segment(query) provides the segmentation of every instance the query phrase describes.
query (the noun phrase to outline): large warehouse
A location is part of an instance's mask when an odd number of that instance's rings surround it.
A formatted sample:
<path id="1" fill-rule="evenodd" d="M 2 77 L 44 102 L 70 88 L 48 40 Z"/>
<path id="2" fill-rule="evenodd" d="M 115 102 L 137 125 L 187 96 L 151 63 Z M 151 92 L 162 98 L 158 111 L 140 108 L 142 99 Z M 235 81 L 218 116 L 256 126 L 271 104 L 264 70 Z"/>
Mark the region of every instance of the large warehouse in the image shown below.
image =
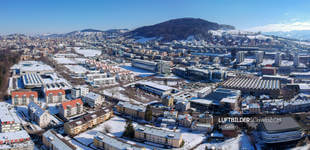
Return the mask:
<path id="1" fill-rule="evenodd" d="M 278 80 L 265 80 L 258 77 L 233 77 L 235 78 L 231 78 L 221 84 L 225 88 L 241 90 L 242 92 L 242 94 L 249 94 L 258 96 L 264 94 L 269 95 L 274 98 L 277 98 L 280 94 L 280 81 Z"/>

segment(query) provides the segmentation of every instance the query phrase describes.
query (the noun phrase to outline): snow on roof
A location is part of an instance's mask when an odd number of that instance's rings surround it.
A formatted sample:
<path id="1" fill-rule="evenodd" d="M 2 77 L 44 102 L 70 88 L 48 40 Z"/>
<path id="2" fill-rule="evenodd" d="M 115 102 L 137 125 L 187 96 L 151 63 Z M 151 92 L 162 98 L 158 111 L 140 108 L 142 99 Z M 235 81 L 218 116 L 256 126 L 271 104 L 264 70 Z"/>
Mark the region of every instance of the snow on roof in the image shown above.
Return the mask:
<path id="1" fill-rule="evenodd" d="M 89 92 L 85 97 L 92 99 L 98 99 L 96 98 L 100 97 L 100 95 L 92 92 Z"/>
<path id="2" fill-rule="evenodd" d="M 70 70 L 70 71 L 75 73 L 78 74 L 86 73 L 87 71 L 87 69 L 82 66 L 78 65 L 66 65 L 64 66 Z"/>
<path id="3" fill-rule="evenodd" d="M 0 102 L 0 119 L 1 123 L 6 122 L 8 122 L 13 123 L 11 122 L 17 123 L 21 123 L 21 121 L 19 120 L 15 111 L 15 109 L 13 109 L 13 106 L 5 102 Z"/>
<path id="4" fill-rule="evenodd" d="M 15 140 L 13 141 L 17 140 L 19 141 L 21 139 L 27 139 L 29 138 L 30 140 L 30 137 L 26 131 L 24 130 L 19 130 L 21 131 L 12 132 L 0 133 L 0 141 L 5 142 L 3 141 L 10 140 Z"/>
<path id="5" fill-rule="evenodd" d="M 22 71 L 28 72 L 45 71 L 53 71 L 54 69 L 48 65 L 43 63 L 44 62 L 38 61 L 21 61 L 21 62 L 12 66 L 11 69 L 20 69 Z"/>
<path id="6" fill-rule="evenodd" d="M 143 132 L 144 133 L 157 136 L 166 138 L 171 139 L 180 139 L 182 135 L 180 132 L 175 132 L 167 130 L 162 130 L 164 129 L 148 126 L 137 125 L 133 128 L 135 128 L 135 131 Z"/>
<path id="7" fill-rule="evenodd" d="M 154 88 L 159 89 L 164 91 L 171 90 L 174 88 L 167 86 L 159 84 L 149 81 L 139 81 L 141 82 L 136 82 L 139 84 L 148 86 Z"/>

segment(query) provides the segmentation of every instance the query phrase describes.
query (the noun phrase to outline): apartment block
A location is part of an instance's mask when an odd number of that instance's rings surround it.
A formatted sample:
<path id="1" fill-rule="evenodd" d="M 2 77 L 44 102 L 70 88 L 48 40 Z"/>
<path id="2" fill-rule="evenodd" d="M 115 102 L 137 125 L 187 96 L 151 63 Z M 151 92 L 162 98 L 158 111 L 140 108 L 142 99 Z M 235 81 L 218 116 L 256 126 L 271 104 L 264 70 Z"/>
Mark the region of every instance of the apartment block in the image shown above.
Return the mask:
<path id="1" fill-rule="evenodd" d="M 129 115 L 135 118 L 145 119 L 145 117 L 146 107 L 139 105 L 132 104 L 128 102 L 122 102 L 120 101 L 116 106 L 117 111 L 120 113 L 124 114 Z"/>
<path id="2" fill-rule="evenodd" d="M 83 103 L 81 99 L 79 98 L 80 99 L 70 100 L 72 101 L 67 101 L 62 103 L 59 110 L 60 114 L 64 117 L 68 117 L 75 116 L 75 115 L 83 113 Z"/>
<path id="3" fill-rule="evenodd" d="M 46 103 L 60 103 L 64 101 L 65 101 L 65 91 L 61 89 L 57 90 L 47 90 L 45 93 L 45 97 Z"/>
<path id="4" fill-rule="evenodd" d="M 30 101 L 37 102 L 38 100 L 38 94 L 37 92 L 28 90 L 23 90 L 25 91 L 13 91 L 11 94 L 12 104 L 15 105 L 28 105 Z"/>
<path id="5" fill-rule="evenodd" d="M 106 108 L 107 109 L 102 109 L 93 113 L 89 114 L 86 115 L 75 120 L 73 120 L 64 124 L 64 127 L 65 133 L 71 136 L 74 136 L 80 133 L 81 132 L 86 131 L 86 130 L 95 126 L 102 123 L 107 120 L 113 116 L 113 112 L 112 109 Z"/>
<path id="6" fill-rule="evenodd" d="M 183 138 L 182 139 L 182 134 L 178 132 L 168 131 L 170 130 L 164 130 L 159 128 L 148 126 L 137 125 L 134 127 L 135 131 L 135 138 L 146 141 L 155 143 L 169 146 L 179 148 L 181 145 Z"/>

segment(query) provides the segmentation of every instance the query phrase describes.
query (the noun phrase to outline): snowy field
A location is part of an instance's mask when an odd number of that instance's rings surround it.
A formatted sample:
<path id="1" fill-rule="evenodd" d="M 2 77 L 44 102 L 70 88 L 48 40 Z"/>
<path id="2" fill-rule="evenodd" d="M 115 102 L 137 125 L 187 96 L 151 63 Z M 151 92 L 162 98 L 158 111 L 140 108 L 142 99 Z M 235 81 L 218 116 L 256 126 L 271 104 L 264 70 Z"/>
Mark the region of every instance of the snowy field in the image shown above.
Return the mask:
<path id="1" fill-rule="evenodd" d="M 101 50 L 89 49 L 75 49 L 76 52 L 85 56 L 86 57 L 93 57 L 97 55 L 101 55 Z"/>
<path id="2" fill-rule="evenodd" d="M 77 74 L 81 74 L 86 73 L 87 69 L 82 66 L 78 65 L 65 65 L 66 69 L 67 68 L 72 72 L 76 73 Z"/>
<path id="3" fill-rule="evenodd" d="M 195 150 L 205 150 L 205 147 L 208 146 L 208 148 L 211 148 L 225 150 L 236 150 L 243 149 L 250 150 L 254 150 L 254 148 L 250 143 L 249 138 L 248 136 L 244 134 L 241 134 L 237 136 L 237 137 L 226 140 L 222 142 L 216 143 L 205 143 L 198 146 Z"/>
<path id="4" fill-rule="evenodd" d="M 93 142 L 93 138 L 96 134 L 99 131 L 103 131 L 105 125 L 107 125 L 111 127 L 111 131 L 110 133 L 115 136 L 120 137 L 123 133 L 124 129 L 125 131 L 126 120 L 120 117 L 116 116 L 114 116 L 114 117 L 107 121 L 103 123 L 92 129 L 82 133 L 74 137 L 74 139 L 75 139 L 86 145 L 88 145 L 92 143 Z M 73 139 L 72 141 L 74 141 Z"/>
<path id="5" fill-rule="evenodd" d="M 109 89 L 103 90 L 102 94 L 106 95 L 110 97 L 117 98 L 115 99 L 120 99 L 124 101 L 131 101 L 131 100 L 128 96 L 124 95 L 121 93 L 120 92 L 120 91 L 124 91 L 125 89 L 121 87 L 113 87 L 115 88 L 111 88 Z"/>
<path id="6" fill-rule="evenodd" d="M 154 73 L 149 71 L 145 70 L 130 66 L 126 65 L 122 66 L 120 66 L 120 67 L 133 72 L 135 76 L 145 77 L 149 76 L 154 75 Z"/>
<path id="7" fill-rule="evenodd" d="M 190 132 L 189 129 L 185 128 L 180 128 L 181 134 L 182 132 L 184 142 L 185 142 L 183 147 L 178 149 L 186 150 L 191 149 L 198 145 L 202 143 L 205 138 L 204 134 L 203 134 L 200 132 L 194 131 L 196 132 Z"/>
<path id="8" fill-rule="evenodd" d="M 77 63 L 74 59 L 70 58 L 53 58 L 57 63 L 58 64 L 77 64 Z"/>

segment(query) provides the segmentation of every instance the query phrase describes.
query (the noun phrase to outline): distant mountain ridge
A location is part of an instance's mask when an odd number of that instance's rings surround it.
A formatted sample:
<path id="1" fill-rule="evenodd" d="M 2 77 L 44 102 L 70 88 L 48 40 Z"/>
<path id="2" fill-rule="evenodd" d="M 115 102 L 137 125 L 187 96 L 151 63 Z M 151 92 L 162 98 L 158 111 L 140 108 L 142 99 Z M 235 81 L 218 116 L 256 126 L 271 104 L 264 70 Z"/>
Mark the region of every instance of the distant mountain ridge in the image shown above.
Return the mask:
<path id="1" fill-rule="evenodd" d="M 153 25 L 140 27 L 132 31 L 128 32 L 129 35 L 135 37 L 135 36 L 148 38 L 155 37 L 159 38 L 163 41 L 180 40 L 184 40 L 191 36 L 195 38 L 196 39 L 207 39 L 211 37 L 211 34 L 207 31 L 214 30 L 231 30 L 235 29 L 235 27 L 230 25 L 220 24 L 212 22 L 207 21 L 199 18 L 181 18 L 179 19 L 174 19 Z"/>
<path id="2" fill-rule="evenodd" d="M 284 31 L 272 32 L 264 32 L 264 34 L 277 36 L 280 37 L 288 38 L 292 39 L 305 40 L 310 40 L 310 30 L 293 30 L 295 31 L 282 32 Z"/>

